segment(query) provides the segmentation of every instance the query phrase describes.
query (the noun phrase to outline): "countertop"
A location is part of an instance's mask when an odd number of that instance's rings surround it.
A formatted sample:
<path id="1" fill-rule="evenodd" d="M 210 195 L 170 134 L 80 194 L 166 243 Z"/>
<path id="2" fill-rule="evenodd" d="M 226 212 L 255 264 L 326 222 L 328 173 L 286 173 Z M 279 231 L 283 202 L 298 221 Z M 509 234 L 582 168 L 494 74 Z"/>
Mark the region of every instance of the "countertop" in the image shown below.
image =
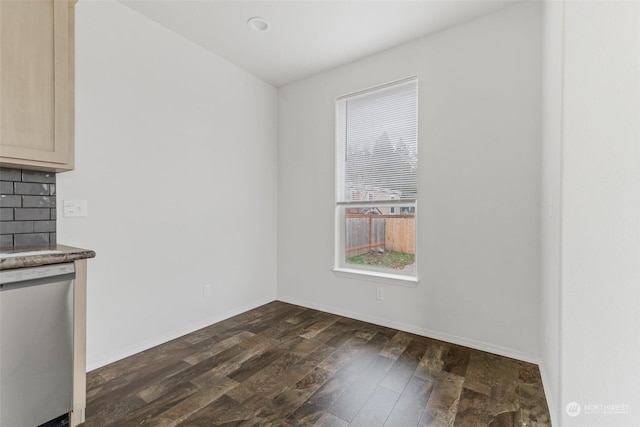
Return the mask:
<path id="1" fill-rule="evenodd" d="M 49 245 L 51 246 L 31 247 L 4 249 L 0 250 L 0 254 L 19 254 L 26 253 L 22 255 L 4 258 L 0 258 L 0 270 L 6 270 L 27 267 L 35 267 L 45 265 L 64 263 L 82 259 L 92 258 L 96 256 L 95 251 L 62 245 Z M 39 252 L 41 251 L 55 251 L 55 253 L 46 252 L 42 253 L 28 253 L 31 252 Z"/>

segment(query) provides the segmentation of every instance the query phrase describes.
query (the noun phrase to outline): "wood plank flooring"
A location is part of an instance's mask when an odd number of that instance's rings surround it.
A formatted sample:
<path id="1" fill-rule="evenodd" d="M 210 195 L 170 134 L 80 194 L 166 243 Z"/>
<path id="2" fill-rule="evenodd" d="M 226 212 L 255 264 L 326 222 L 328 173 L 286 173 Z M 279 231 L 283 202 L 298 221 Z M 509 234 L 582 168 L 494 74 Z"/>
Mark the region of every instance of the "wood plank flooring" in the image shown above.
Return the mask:
<path id="1" fill-rule="evenodd" d="M 394 426 L 401 427 L 434 426 L 550 426 L 549 415 L 537 366 L 527 363 L 327 313 L 280 302 L 273 302 L 88 373 L 88 399 L 86 427 L 113 426 L 277 426 L 356 427 Z"/>

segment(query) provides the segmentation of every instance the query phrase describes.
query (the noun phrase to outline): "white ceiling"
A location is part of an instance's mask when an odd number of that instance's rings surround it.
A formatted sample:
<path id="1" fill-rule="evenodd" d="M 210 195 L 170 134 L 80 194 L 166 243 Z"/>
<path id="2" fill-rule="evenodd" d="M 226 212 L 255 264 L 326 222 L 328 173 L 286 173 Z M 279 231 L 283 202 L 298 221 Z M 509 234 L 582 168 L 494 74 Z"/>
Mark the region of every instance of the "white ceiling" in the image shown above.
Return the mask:
<path id="1" fill-rule="evenodd" d="M 384 1 L 286 0 L 275 1 L 269 0 L 252 1 L 236 0 L 119 0 L 124 4 L 153 20 L 277 87 L 393 47 L 507 6 L 518 0 L 388 0 Z M 246 20 L 256 16 L 264 18 L 271 24 L 267 32 L 259 33 L 249 30 Z"/>

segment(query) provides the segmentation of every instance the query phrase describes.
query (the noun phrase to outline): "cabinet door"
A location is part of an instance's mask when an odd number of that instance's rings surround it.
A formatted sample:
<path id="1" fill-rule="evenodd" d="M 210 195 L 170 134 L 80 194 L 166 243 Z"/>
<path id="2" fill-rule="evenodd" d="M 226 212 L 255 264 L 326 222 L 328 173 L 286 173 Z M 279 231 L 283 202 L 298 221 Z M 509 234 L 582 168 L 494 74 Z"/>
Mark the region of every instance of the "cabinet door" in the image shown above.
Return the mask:
<path id="1" fill-rule="evenodd" d="M 51 168 L 63 170 L 72 168 L 73 153 L 72 149 L 73 125 L 73 52 L 71 3 L 66 0 L 0 0 L 0 154 L 3 162 L 39 165 L 43 162 L 51 164 Z"/>

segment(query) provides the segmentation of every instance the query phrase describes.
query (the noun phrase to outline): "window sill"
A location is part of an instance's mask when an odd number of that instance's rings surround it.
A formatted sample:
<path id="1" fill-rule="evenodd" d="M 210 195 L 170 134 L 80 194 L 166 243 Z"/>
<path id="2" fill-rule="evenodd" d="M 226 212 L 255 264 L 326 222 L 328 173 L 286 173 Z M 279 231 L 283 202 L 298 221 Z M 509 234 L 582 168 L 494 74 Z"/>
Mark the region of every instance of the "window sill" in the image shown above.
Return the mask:
<path id="1" fill-rule="evenodd" d="M 363 280 L 368 281 L 392 285 L 396 285 L 408 287 L 415 287 L 419 284 L 418 277 L 395 274 L 354 269 L 342 268 L 334 268 L 333 271 L 336 276 L 344 278 Z"/>

